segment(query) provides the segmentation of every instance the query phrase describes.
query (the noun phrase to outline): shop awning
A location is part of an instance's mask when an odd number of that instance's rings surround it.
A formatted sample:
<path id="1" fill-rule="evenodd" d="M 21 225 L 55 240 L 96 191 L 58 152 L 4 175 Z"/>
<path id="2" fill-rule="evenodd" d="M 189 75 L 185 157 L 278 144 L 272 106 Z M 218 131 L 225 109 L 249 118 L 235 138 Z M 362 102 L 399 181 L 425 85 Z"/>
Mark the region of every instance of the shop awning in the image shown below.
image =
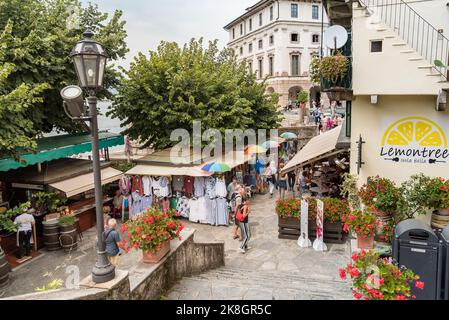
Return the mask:
<path id="1" fill-rule="evenodd" d="M 25 163 L 18 162 L 11 158 L 4 158 L 0 159 L 0 171 L 7 171 L 36 164 L 63 158 L 78 154 L 92 151 L 91 142 L 91 138 L 89 133 L 83 133 L 79 134 L 63 135 L 42 138 L 37 141 L 38 145 L 36 154 L 24 153 L 21 156 Z M 124 137 L 120 135 L 106 132 L 99 132 L 99 149 L 102 149 L 124 144 Z"/>
<path id="2" fill-rule="evenodd" d="M 137 175 L 160 176 L 182 176 L 184 175 L 196 177 L 207 176 L 211 176 L 212 173 L 205 172 L 201 170 L 201 167 L 194 167 L 190 166 L 178 167 L 165 166 L 151 165 L 138 165 L 126 172 L 126 175 Z"/>
<path id="3" fill-rule="evenodd" d="M 94 189 L 94 175 L 93 173 L 94 172 L 82 175 L 62 181 L 48 185 L 51 187 L 64 193 L 67 197 L 71 197 L 90 190 Z M 101 174 L 102 184 L 103 185 L 116 181 L 122 178 L 124 174 L 120 171 L 110 167 L 101 170 Z"/>
<path id="4" fill-rule="evenodd" d="M 334 129 L 333 129 L 311 139 L 306 146 L 297 153 L 286 165 L 282 171 L 285 172 L 293 171 L 297 167 L 315 161 L 319 160 L 332 155 L 347 151 L 347 149 L 337 149 L 337 144 L 339 140 L 340 134 L 343 126 L 340 126 Z"/>

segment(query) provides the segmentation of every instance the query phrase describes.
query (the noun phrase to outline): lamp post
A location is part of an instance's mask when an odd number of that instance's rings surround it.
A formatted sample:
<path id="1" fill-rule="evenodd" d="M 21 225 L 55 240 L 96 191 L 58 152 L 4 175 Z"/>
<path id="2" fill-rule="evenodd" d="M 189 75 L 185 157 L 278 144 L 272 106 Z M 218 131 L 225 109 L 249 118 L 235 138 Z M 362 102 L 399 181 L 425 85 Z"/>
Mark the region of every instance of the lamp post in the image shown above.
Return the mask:
<path id="1" fill-rule="evenodd" d="M 79 41 L 73 49 L 70 55 L 73 60 L 80 86 L 87 91 L 88 95 L 87 102 L 88 102 L 89 116 L 83 118 L 79 108 L 76 108 L 76 99 L 69 101 L 66 100 L 66 105 L 70 110 L 75 111 L 75 116 L 77 119 L 90 121 L 90 128 L 92 139 L 92 152 L 95 192 L 96 218 L 96 225 L 98 241 L 97 244 L 97 260 L 92 272 L 92 280 L 96 283 L 105 283 L 115 278 L 115 268 L 106 257 L 105 244 L 103 237 L 104 230 L 103 217 L 103 200 L 101 178 L 99 148 L 98 126 L 97 113 L 97 100 L 96 93 L 103 85 L 103 79 L 106 66 L 106 62 L 108 57 L 103 47 L 97 42 L 92 39 L 94 33 L 88 29 L 83 35 L 85 39 Z M 71 91 L 75 91 L 72 86 Z"/>

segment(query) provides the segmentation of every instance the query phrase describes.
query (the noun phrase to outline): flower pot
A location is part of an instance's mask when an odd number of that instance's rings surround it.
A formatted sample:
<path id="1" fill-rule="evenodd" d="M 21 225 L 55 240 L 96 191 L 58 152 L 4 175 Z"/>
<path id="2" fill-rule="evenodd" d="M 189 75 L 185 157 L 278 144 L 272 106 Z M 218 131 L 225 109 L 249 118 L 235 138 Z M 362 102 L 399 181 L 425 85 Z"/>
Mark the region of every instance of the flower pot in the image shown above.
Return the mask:
<path id="1" fill-rule="evenodd" d="M 149 264 L 155 264 L 159 262 L 170 250 L 170 240 L 168 240 L 162 244 L 161 249 L 154 254 L 148 251 L 142 251 L 143 257 L 143 262 Z"/>
<path id="2" fill-rule="evenodd" d="M 431 222 L 431 224 L 432 228 L 437 229 L 443 229 L 449 226 L 449 216 L 447 215 L 441 215 L 439 212 L 439 210 L 437 210 L 432 213 Z"/>
<path id="3" fill-rule="evenodd" d="M 438 211 L 438 215 L 443 216 L 449 216 L 449 209 L 439 209 Z"/>
<path id="4" fill-rule="evenodd" d="M 360 249 L 365 249 L 369 250 L 374 249 L 374 236 L 364 236 L 358 235 L 357 238 L 357 247 Z"/>

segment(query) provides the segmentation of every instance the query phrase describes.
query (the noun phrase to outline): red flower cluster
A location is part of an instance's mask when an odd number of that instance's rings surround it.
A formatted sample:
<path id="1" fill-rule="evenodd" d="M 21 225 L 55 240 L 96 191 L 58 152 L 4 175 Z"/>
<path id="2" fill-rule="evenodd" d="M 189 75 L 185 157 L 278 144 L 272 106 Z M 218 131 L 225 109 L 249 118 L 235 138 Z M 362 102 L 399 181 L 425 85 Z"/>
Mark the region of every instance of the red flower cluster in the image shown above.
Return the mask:
<path id="1" fill-rule="evenodd" d="M 171 211 L 164 213 L 156 209 L 152 208 L 136 218 L 128 221 L 122 225 L 121 230 L 123 233 L 127 233 L 127 237 L 128 241 L 124 240 L 121 245 L 128 254 L 131 248 L 138 249 L 155 253 L 159 250 L 164 242 L 171 240 L 177 237 L 181 240 L 180 233 L 183 229 L 183 225 L 179 220 L 175 220 L 176 213 L 175 211 Z"/>
<path id="2" fill-rule="evenodd" d="M 419 276 L 414 275 L 412 271 L 408 269 L 401 269 L 389 259 L 381 259 L 378 253 L 370 251 L 361 251 L 363 252 L 353 254 L 352 257 L 353 262 L 344 268 L 340 269 L 339 272 L 341 279 L 346 280 L 348 275 L 351 277 L 354 298 L 358 300 L 362 299 L 367 300 L 403 300 L 414 299 L 417 297 L 411 294 L 411 285 L 415 282 L 415 288 L 424 289 L 424 283 L 419 281 Z"/>
<path id="3" fill-rule="evenodd" d="M 375 236 L 378 224 L 376 216 L 370 211 L 364 211 L 356 210 L 344 216 L 344 231 L 347 232 L 350 230 L 354 231 L 357 235 L 364 236 Z"/>

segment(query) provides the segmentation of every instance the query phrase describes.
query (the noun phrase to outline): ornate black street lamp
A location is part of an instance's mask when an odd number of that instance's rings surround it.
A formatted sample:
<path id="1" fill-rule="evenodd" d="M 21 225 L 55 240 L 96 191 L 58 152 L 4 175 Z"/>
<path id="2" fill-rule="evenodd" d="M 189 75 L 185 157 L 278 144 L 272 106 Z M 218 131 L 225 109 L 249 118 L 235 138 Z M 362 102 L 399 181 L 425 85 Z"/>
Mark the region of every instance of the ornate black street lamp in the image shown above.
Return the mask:
<path id="1" fill-rule="evenodd" d="M 89 114 L 86 116 L 86 108 L 82 96 L 82 92 L 79 87 L 73 86 L 66 87 L 61 91 L 61 95 L 65 101 L 64 106 L 66 113 L 73 119 L 90 122 L 90 130 L 92 138 L 92 151 L 95 191 L 96 217 L 96 225 L 98 241 L 97 246 L 97 260 L 92 272 L 92 280 L 96 283 L 105 283 L 115 278 L 115 268 L 106 257 L 105 244 L 103 237 L 104 230 L 103 217 L 103 200 L 101 178 L 99 150 L 98 124 L 97 115 L 97 99 L 96 94 L 98 90 L 102 88 L 107 59 L 108 57 L 105 50 L 102 45 L 92 39 L 93 35 L 92 31 L 88 29 L 84 34 L 85 39 L 78 42 L 72 51 L 70 55 L 73 60 L 80 85 L 81 88 L 87 91 L 88 95 L 87 99 Z"/>

